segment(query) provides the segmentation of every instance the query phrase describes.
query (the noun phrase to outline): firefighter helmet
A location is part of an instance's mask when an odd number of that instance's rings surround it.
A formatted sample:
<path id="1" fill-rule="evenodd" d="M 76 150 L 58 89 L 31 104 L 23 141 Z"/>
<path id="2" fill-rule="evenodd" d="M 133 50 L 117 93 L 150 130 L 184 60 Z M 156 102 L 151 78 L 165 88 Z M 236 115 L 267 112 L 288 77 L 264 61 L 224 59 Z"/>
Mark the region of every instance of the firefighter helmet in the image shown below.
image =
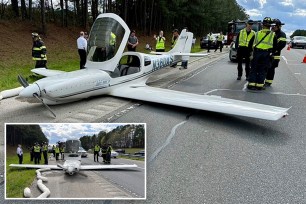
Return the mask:
<path id="1" fill-rule="evenodd" d="M 273 25 L 279 26 L 284 25 L 284 23 L 280 23 L 282 22 L 278 19 L 273 19 Z"/>
<path id="2" fill-rule="evenodd" d="M 269 26 L 273 23 L 271 18 L 270 17 L 266 17 L 264 18 L 262 24 L 263 22 L 263 25 Z"/>
<path id="3" fill-rule="evenodd" d="M 32 32 L 32 38 L 39 37 L 39 34 L 34 32 L 33 34 Z"/>

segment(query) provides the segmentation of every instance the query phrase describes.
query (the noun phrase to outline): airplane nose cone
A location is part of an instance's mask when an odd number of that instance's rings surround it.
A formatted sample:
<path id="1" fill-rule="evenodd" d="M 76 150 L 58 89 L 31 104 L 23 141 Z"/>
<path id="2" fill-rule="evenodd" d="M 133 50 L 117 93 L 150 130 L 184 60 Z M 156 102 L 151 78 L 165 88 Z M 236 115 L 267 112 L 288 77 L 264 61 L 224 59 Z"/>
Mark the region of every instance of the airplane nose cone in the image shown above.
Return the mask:
<path id="1" fill-rule="evenodd" d="M 67 168 L 67 172 L 69 175 L 73 175 L 74 173 L 74 168 L 70 166 Z"/>
<path id="2" fill-rule="evenodd" d="M 19 94 L 19 96 L 29 98 L 29 97 L 33 97 L 34 92 L 35 93 L 39 96 L 40 96 L 40 90 L 37 84 L 34 84 L 30 85 L 26 87 L 22 90 L 21 91 Z"/>

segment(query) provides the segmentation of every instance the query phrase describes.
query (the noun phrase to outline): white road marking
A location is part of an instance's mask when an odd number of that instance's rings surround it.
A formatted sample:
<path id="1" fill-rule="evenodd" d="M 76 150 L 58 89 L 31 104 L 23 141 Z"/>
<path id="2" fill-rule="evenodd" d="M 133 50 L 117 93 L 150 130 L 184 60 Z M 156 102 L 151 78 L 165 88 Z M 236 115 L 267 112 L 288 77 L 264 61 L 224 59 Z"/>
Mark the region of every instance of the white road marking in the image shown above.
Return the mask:
<path id="1" fill-rule="evenodd" d="M 285 64 L 288 64 L 288 62 L 285 56 L 282 56 L 283 60 L 287 63 Z"/>

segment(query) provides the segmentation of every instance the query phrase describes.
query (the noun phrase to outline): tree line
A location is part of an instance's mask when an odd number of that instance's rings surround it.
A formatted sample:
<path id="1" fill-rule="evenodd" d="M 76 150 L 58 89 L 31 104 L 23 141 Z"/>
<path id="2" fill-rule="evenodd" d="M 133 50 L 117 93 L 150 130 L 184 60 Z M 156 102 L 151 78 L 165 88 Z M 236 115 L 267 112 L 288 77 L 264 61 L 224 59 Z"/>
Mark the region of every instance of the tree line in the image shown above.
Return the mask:
<path id="1" fill-rule="evenodd" d="M 144 148 L 145 144 L 145 130 L 144 125 L 138 124 L 140 125 L 136 125 L 132 124 L 133 125 L 124 125 L 116 127 L 116 128 L 109 132 L 101 131 L 96 136 L 95 134 L 91 136 L 87 135 L 84 136 L 80 138 L 81 143 L 83 148 L 86 150 L 91 149 L 97 144 L 101 146 L 104 144 L 108 144 L 108 143 L 112 144 L 112 147 L 119 148 Z"/>
<path id="2" fill-rule="evenodd" d="M 47 22 L 52 23 L 56 23 L 64 27 L 71 26 L 80 26 L 87 30 L 91 26 L 93 22 L 100 13 L 115 13 L 121 16 L 130 28 L 137 30 L 147 35 L 151 35 L 154 32 L 161 30 L 171 30 L 175 28 L 182 29 L 186 27 L 197 35 L 203 35 L 204 33 L 213 32 L 227 31 L 227 22 L 239 19 L 243 20 L 249 18 L 244 9 L 239 5 L 236 0 L 179 0 L 62 0 L 58 1 L 54 0 L 0 0 L 0 19 L 17 19 L 34 21 L 40 24 L 42 34 L 47 34 Z"/>
<path id="3" fill-rule="evenodd" d="M 46 138 L 39 125 L 23 125 L 9 124 L 7 125 L 6 126 L 6 143 L 7 145 L 16 146 L 19 144 L 30 147 L 31 146 L 36 142 L 40 143 L 40 144 L 44 142 L 48 142 L 48 139 Z"/>

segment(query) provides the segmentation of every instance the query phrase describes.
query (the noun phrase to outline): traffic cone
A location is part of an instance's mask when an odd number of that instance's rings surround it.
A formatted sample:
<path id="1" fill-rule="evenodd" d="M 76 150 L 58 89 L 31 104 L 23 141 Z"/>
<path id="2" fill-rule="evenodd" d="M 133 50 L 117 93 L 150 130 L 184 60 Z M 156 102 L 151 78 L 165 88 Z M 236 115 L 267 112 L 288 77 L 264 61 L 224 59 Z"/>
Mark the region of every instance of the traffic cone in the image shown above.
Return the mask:
<path id="1" fill-rule="evenodd" d="M 303 62 L 301 63 L 306 63 L 306 53 L 303 59 Z"/>
<path id="2" fill-rule="evenodd" d="M 287 50 L 291 51 L 290 50 L 290 45 L 288 45 L 287 48 Z"/>

